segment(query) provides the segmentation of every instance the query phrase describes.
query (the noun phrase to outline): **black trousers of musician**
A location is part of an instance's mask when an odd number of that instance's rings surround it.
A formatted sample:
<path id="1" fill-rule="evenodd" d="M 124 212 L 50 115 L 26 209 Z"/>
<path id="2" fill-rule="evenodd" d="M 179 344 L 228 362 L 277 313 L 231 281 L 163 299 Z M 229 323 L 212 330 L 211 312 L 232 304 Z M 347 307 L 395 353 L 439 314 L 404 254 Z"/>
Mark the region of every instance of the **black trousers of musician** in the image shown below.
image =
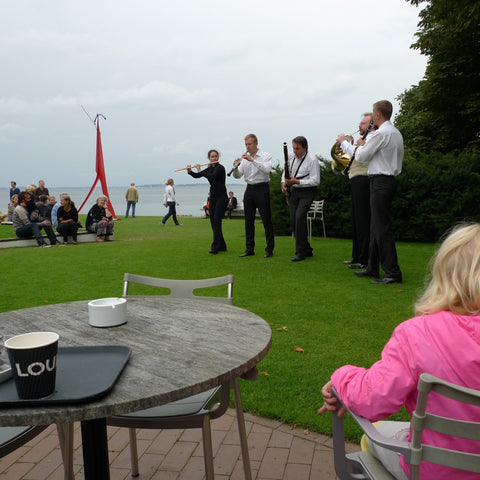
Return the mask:
<path id="1" fill-rule="evenodd" d="M 370 180 L 368 176 L 364 175 L 354 176 L 350 181 L 351 201 L 352 246 L 352 263 L 359 263 L 366 266 L 368 264 L 370 236 L 370 220 L 371 216 L 370 209 Z"/>
<path id="2" fill-rule="evenodd" d="M 254 252 L 255 246 L 255 221 L 256 209 L 258 208 L 259 213 L 262 220 L 265 232 L 266 242 L 265 252 L 273 252 L 274 248 L 274 233 L 271 215 L 270 196 L 269 185 L 266 181 L 265 183 L 257 184 L 252 185 L 248 184 L 245 191 L 243 200 L 244 204 L 246 247 L 246 252 Z"/>
<path id="3" fill-rule="evenodd" d="M 291 188 L 289 200 L 290 220 L 292 231 L 295 237 L 295 253 L 296 255 L 305 257 L 312 256 L 313 250 L 308 240 L 307 214 L 315 197 L 316 191 L 316 187 L 294 188 Z"/>
<path id="4" fill-rule="evenodd" d="M 210 221 L 213 233 L 213 241 L 211 245 L 211 250 L 216 252 L 221 251 L 226 251 L 227 247 L 223 236 L 222 227 L 222 220 L 224 216 L 228 203 L 228 198 L 226 194 L 219 197 L 212 196 L 210 199 L 210 205 L 209 209 L 210 215 Z"/>
<path id="5" fill-rule="evenodd" d="M 394 236 L 391 230 L 389 213 L 393 197 L 397 187 L 397 181 L 394 176 L 380 175 L 370 176 L 370 196 L 371 218 L 370 240 L 369 261 L 367 270 L 377 275 L 379 271 L 379 264 L 381 265 L 386 277 L 402 280 L 402 274 L 398 262 Z"/>

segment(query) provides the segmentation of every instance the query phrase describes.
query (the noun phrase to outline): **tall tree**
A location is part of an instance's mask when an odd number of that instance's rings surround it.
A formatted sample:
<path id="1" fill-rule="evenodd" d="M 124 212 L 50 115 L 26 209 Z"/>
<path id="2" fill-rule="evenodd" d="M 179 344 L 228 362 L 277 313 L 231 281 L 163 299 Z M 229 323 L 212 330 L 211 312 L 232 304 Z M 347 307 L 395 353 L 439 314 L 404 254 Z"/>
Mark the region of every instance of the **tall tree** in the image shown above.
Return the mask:
<path id="1" fill-rule="evenodd" d="M 399 113 L 396 118 L 396 124 L 403 134 L 406 146 L 417 151 L 429 152 L 435 150 L 444 153 L 457 150 L 480 149 L 480 0 L 405 0 L 413 5 L 426 4 L 420 13 L 419 29 L 416 34 L 416 42 L 410 47 L 418 50 L 429 58 L 424 79 L 398 97 L 401 104 Z"/>

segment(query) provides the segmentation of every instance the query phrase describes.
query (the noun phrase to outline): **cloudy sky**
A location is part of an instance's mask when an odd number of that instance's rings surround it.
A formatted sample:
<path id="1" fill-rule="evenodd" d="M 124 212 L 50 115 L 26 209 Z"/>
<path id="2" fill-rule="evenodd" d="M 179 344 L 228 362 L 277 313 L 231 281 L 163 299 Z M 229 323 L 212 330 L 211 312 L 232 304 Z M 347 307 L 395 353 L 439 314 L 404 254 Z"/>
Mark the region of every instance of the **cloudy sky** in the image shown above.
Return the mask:
<path id="1" fill-rule="evenodd" d="M 0 94 L 0 155 L 2 166 L 2 188 L 14 178 L 21 187 L 44 178 L 48 187 L 90 186 L 94 180 L 96 130 L 83 108 L 93 120 L 97 112 L 106 116 L 100 123 L 108 186 L 163 183 L 172 176 L 178 184 L 190 182 L 185 173 L 172 171 L 189 163 L 203 163 L 210 147 L 218 149 L 227 168 L 244 150 L 243 136 L 251 132 L 258 135 L 260 147 L 282 162 L 282 143 L 300 134 L 308 138 L 310 150 L 327 158 L 338 133 L 356 131 L 360 115 L 378 99 L 390 99 L 398 111 L 396 96 L 423 78 L 427 59 L 410 49 L 417 27 L 419 10 L 404 0 L 384 0 L 376 2 L 309 0 L 175 0 L 68 0 L 19 0 L 1 3 L 0 28 L 1 89 Z"/>

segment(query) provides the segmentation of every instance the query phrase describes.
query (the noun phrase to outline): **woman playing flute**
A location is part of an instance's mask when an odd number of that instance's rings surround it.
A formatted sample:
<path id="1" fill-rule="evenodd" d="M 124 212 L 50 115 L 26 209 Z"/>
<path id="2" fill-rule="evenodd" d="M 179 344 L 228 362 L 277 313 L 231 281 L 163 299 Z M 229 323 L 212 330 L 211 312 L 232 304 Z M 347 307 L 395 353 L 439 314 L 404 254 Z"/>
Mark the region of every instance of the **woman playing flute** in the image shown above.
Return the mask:
<path id="1" fill-rule="evenodd" d="M 205 177 L 210 182 L 210 204 L 209 208 L 211 225 L 213 233 L 213 241 L 209 253 L 216 254 L 221 251 L 226 251 L 227 247 L 222 232 L 222 220 L 228 205 L 228 198 L 225 183 L 226 176 L 225 169 L 219 162 L 219 152 L 213 149 L 208 152 L 208 158 L 210 162 L 209 166 L 205 169 L 201 171 L 199 163 L 193 166 L 198 172 L 192 172 L 192 166 L 187 165 L 187 170 L 188 174 L 195 178 Z"/>

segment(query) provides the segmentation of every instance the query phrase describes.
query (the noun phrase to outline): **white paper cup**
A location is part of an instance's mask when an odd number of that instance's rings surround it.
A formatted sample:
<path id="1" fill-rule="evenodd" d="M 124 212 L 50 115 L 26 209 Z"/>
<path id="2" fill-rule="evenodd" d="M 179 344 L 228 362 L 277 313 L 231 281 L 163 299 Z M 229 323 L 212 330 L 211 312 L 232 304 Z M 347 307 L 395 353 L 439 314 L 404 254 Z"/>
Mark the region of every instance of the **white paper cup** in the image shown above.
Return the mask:
<path id="1" fill-rule="evenodd" d="M 9 358 L 18 395 L 21 399 L 32 399 L 45 397 L 53 393 L 55 389 L 57 352 L 59 335 L 53 332 L 33 332 L 12 337 L 6 340 L 4 345 L 8 353 Z"/>

